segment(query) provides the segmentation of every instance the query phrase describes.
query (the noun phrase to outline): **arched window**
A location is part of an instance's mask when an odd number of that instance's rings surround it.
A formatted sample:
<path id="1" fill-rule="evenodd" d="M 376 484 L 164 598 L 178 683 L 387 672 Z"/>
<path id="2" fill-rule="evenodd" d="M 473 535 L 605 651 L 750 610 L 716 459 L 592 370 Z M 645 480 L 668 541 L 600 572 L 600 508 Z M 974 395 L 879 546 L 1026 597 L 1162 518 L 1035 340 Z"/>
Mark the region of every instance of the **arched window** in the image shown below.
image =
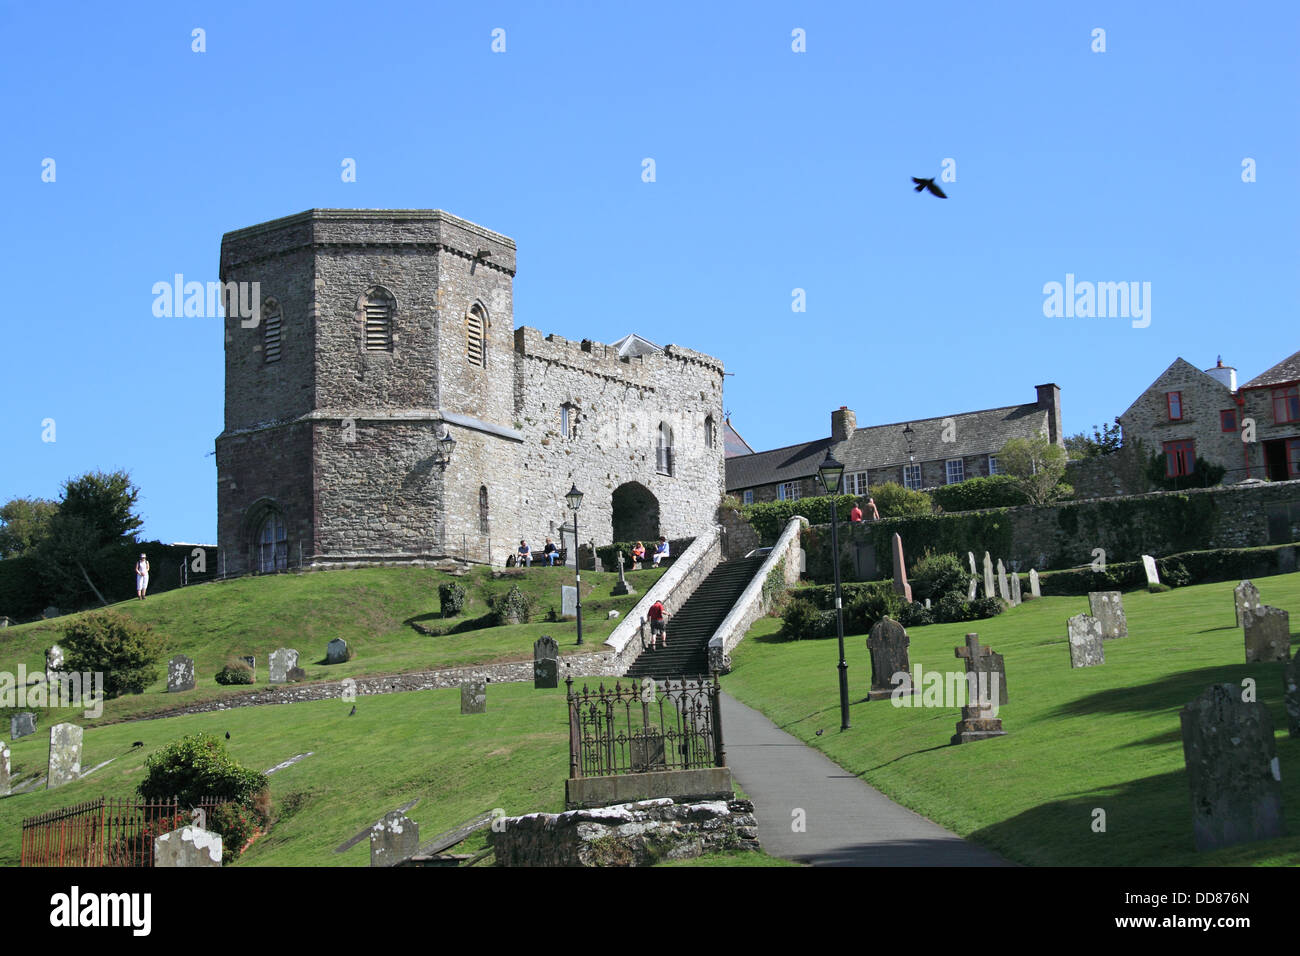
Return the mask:
<path id="1" fill-rule="evenodd" d="M 362 299 L 360 311 L 362 312 L 364 325 L 363 332 L 365 351 L 392 351 L 392 330 L 395 307 L 395 301 L 389 291 L 377 286 L 370 289 Z"/>
<path id="2" fill-rule="evenodd" d="M 261 572 L 269 572 L 287 568 L 287 538 L 285 526 L 281 515 L 277 512 L 271 512 L 263 521 L 259 529 L 256 540 L 257 556 L 257 569 Z"/>
<path id="3" fill-rule="evenodd" d="M 262 305 L 264 336 L 263 346 L 265 364 L 279 361 L 281 354 L 282 311 L 277 299 L 267 298 Z"/>
<path id="4" fill-rule="evenodd" d="M 659 426 L 656 453 L 657 473 L 671 476 L 673 472 L 673 435 L 671 427 L 665 422 L 661 422 Z"/>
<path id="5" fill-rule="evenodd" d="M 468 363 L 477 367 L 486 368 L 486 352 L 488 321 L 486 313 L 480 304 L 474 302 L 466 316 L 467 358 Z"/>
<path id="6" fill-rule="evenodd" d="M 489 504 L 488 491 L 486 486 L 481 486 L 479 490 L 479 515 L 480 531 L 485 534 L 489 532 Z"/>
<path id="7" fill-rule="evenodd" d="M 704 444 L 706 448 L 712 448 L 714 444 L 715 433 L 714 424 L 714 418 L 710 415 L 705 417 L 704 426 Z"/>

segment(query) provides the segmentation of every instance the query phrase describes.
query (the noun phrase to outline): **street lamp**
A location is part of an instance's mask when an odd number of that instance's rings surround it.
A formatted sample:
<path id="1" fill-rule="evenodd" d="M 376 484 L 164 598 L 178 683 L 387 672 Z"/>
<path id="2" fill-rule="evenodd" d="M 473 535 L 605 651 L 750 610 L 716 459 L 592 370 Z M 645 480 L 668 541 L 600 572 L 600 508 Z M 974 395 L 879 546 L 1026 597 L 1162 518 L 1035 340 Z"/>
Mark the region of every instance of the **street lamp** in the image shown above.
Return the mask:
<path id="1" fill-rule="evenodd" d="M 453 453 L 457 441 L 452 436 L 445 422 L 441 426 L 441 433 L 437 439 L 440 454 L 439 463 L 441 469 L 444 473 Z"/>
<path id="2" fill-rule="evenodd" d="M 914 461 L 914 431 L 909 422 L 903 430 L 903 434 L 906 440 L 908 449 L 909 461 Z"/>
<path id="3" fill-rule="evenodd" d="M 839 655 L 839 679 L 841 722 L 841 731 L 850 729 L 847 670 L 848 666 L 845 658 L 840 565 L 838 543 L 838 524 L 836 500 L 845 466 L 835 459 L 828 448 L 825 460 L 819 467 L 818 474 L 826 491 L 831 497 L 832 561 L 834 572 L 834 585 L 836 620 Z"/>
<path id="4" fill-rule="evenodd" d="M 576 605 L 577 631 L 577 645 L 583 645 L 582 622 L 581 589 L 580 558 L 578 524 L 578 511 L 582 503 L 583 493 L 576 488 L 576 484 L 572 484 L 570 491 L 565 496 L 568 505 L 573 512 L 575 555 L 575 579 L 577 596 Z"/>

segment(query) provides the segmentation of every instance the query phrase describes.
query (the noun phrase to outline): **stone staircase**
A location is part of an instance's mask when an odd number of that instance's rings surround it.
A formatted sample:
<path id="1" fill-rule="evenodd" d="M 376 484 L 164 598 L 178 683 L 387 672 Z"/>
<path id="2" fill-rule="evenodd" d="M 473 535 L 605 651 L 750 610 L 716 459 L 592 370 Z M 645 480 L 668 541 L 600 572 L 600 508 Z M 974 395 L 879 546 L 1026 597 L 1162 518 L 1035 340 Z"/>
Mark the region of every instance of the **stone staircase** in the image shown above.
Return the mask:
<path id="1" fill-rule="evenodd" d="M 650 677 L 660 680 L 671 677 L 708 675 L 708 642 L 731 610 L 764 561 L 766 556 L 758 556 L 719 563 L 667 623 L 668 646 L 642 652 L 627 671 L 627 677 Z"/>

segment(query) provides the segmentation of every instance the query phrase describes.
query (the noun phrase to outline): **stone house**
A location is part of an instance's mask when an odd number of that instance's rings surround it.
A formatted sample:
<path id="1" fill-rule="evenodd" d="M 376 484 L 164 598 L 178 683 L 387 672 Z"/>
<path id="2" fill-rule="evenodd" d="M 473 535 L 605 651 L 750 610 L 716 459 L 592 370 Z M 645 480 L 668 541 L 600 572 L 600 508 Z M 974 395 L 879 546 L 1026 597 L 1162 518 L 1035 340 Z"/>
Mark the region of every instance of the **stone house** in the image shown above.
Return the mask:
<path id="1" fill-rule="evenodd" d="M 828 437 L 768 451 L 726 459 L 726 491 L 741 498 L 743 503 L 794 499 L 823 493 L 816 473 L 828 449 L 844 464 L 843 493 L 863 495 L 873 486 L 892 481 L 913 489 L 924 489 L 998 473 L 996 455 L 1009 438 L 1045 437 L 1062 448 L 1060 388 L 1052 383 L 1036 386 L 1036 402 L 858 429 L 854 412 L 845 406 L 831 413 L 831 433 Z"/>
<path id="2" fill-rule="evenodd" d="M 572 517 L 563 497 L 574 484 L 585 495 L 578 517 L 581 542 L 694 535 L 713 522 L 723 484 L 722 363 L 709 355 L 631 335 L 611 345 L 566 339 L 513 324 L 516 245 L 510 238 L 438 210 L 312 210 L 225 234 L 219 270 L 222 283 L 249 283 L 261 309 L 253 320 L 229 312 L 225 321 L 225 428 L 216 441 L 218 481 L 218 545 L 225 574 L 347 562 L 411 561 L 449 556 L 501 564 L 523 538 L 538 551 L 547 535 L 573 550 Z"/>

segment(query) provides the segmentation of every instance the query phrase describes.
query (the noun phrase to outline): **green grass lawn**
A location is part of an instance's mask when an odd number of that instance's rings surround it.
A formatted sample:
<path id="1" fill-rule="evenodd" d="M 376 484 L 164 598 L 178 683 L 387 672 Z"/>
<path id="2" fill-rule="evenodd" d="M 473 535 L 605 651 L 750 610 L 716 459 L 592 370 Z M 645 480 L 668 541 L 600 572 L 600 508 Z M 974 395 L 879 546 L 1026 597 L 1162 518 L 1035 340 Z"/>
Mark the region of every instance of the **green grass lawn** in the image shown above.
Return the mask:
<path id="1" fill-rule="evenodd" d="M 1106 664 L 1095 668 L 1070 669 L 1065 619 L 1088 609 L 1086 596 L 1041 598 L 982 621 L 910 629 L 912 666 L 945 671 L 963 669 L 953 650 L 969 630 L 1005 657 L 1009 700 L 1000 710 L 1006 737 L 955 746 L 948 744 L 960 714 L 956 708 L 895 708 L 890 701 L 862 702 L 870 683 L 870 660 L 862 634 L 847 639 L 852 729 L 840 733 L 835 641 L 788 642 L 776 637 L 780 620 L 761 618 L 734 654 L 734 671 L 723 679 L 726 690 L 903 805 L 1020 863 L 1047 865 L 1231 865 L 1300 863 L 1300 741 L 1288 737 L 1282 701 L 1282 663 L 1245 665 L 1243 636 L 1234 619 L 1232 581 L 1151 594 L 1139 590 L 1124 595 L 1130 637 L 1105 642 Z M 1274 720 L 1290 836 L 1206 854 L 1196 854 L 1192 843 L 1190 798 L 1183 760 L 1178 710 L 1214 682 L 1239 682 L 1252 677 Z M 1265 603 L 1300 611 L 1300 573 L 1256 580 Z M 1092 832 L 1093 810 L 1105 810 L 1106 833 Z"/>
<path id="2" fill-rule="evenodd" d="M 145 693 L 108 701 L 101 723 L 157 713 L 177 707 L 246 692 L 249 688 L 217 686 L 213 677 L 231 656 L 255 655 L 257 659 L 257 687 L 267 686 L 269 653 L 282 646 L 297 649 L 309 682 L 515 660 L 531 660 L 533 642 L 544 633 L 556 639 L 562 656 L 596 649 L 664 571 L 656 568 L 627 574 L 637 596 L 613 597 L 617 573 L 583 573 L 584 649 L 576 647 L 576 621 L 542 622 L 549 609 L 561 609 L 561 586 L 573 584 L 573 569 L 536 567 L 494 579 L 489 569 L 479 566 L 460 579 L 431 569 L 394 567 L 256 576 L 168 591 L 142 602 L 128 600 L 112 607 L 153 626 L 168 639 L 168 656 L 183 653 L 195 659 L 195 690 L 168 695 L 165 670 Z M 15 672 L 20 662 L 31 672 L 44 669 L 44 649 L 60 639 L 69 617 L 0 629 L 0 670 Z M 534 623 L 478 629 L 432 636 L 419 633 L 412 624 L 441 628 L 487 623 L 487 597 L 515 585 L 535 597 Z M 438 584 L 457 579 L 469 594 L 462 614 L 444 621 L 439 614 Z M 356 657 L 348 663 L 325 666 L 325 645 L 336 636 L 346 640 Z M 42 715 L 41 727 L 65 718 L 91 726 L 78 710 L 73 717 Z M 608 620 L 610 609 L 619 610 L 620 620 Z"/>

